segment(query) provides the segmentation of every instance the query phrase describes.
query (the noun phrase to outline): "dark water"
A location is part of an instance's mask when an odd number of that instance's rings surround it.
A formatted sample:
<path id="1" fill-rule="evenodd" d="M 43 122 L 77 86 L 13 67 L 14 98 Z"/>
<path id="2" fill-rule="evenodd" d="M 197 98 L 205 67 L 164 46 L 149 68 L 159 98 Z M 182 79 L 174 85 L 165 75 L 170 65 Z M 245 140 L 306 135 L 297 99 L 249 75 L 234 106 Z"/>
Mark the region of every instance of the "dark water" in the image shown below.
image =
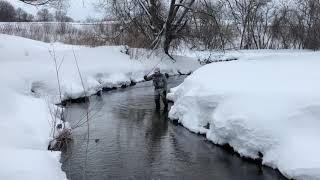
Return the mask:
<path id="1" fill-rule="evenodd" d="M 260 172 L 257 165 L 243 160 L 237 156 L 222 149 L 206 141 L 204 137 L 192 133 L 180 126 L 176 126 L 167 120 L 167 113 L 163 112 L 156 112 L 153 97 L 153 91 L 150 81 L 124 90 L 119 90 L 106 93 L 101 97 L 92 97 L 90 104 L 74 105 L 67 108 L 66 116 L 72 126 L 81 125 L 72 132 L 74 140 L 70 145 L 68 152 L 62 154 L 63 169 L 67 172 L 68 178 L 72 180 L 79 180 L 83 179 L 83 169 L 86 156 L 86 143 L 87 129 L 86 124 L 82 125 L 83 120 L 79 122 L 88 109 L 90 116 L 90 139 L 87 158 L 87 165 L 84 179 L 89 180 L 122 179 L 195 179 L 203 180 L 207 179 L 214 180 L 236 180 L 240 179 L 247 180 L 254 180 L 259 179 L 263 180 L 284 179 L 278 172 L 268 168 L 264 168 Z M 178 78 L 170 79 L 170 87 L 175 86 L 184 79 Z"/>

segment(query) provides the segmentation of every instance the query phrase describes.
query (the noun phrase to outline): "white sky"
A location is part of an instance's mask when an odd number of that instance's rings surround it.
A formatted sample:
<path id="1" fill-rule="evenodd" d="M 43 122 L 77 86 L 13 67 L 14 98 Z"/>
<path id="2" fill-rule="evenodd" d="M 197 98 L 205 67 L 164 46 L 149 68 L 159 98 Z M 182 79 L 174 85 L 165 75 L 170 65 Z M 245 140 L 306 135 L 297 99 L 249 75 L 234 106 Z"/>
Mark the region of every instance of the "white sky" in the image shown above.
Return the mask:
<path id="1" fill-rule="evenodd" d="M 70 7 L 69 7 L 68 11 L 68 15 L 75 20 L 84 20 L 88 17 L 98 18 L 102 18 L 103 16 L 103 12 L 99 12 L 95 7 L 95 3 L 96 4 L 101 0 L 69 0 Z M 36 6 L 28 5 L 23 3 L 18 0 L 6 0 L 8 1 L 17 8 L 18 7 L 19 7 L 30 13 L 35 15 L 37 11 L 44 7 L 39 6 L 35 7 Z"/>

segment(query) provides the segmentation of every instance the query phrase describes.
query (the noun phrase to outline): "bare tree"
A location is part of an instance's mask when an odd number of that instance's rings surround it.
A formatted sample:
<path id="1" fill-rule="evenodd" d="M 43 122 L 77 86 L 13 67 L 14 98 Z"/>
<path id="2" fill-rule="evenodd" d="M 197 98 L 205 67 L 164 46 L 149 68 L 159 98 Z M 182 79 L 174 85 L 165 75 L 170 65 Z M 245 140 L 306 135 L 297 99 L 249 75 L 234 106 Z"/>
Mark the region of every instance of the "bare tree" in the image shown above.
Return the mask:
<path id="1" fill-rule="evenodd" d="M 65 11 L 59 10 L 55 12 L 55 17 L 54 15 L 55 21 L 62 22 L 73 22 L 73 19 L 71 17 L 67 16 L 67 13 Z"/>
<path id="2" fill-rule="evenodd" d="M 0 21 L 5 22 L 15 21 L 16 13 L 15 9 L 9 2 L 5 1 L 0 1 Z"/>
<path id="3" fill-rule="evenodd" d="M 279 48 L 296 48 L 311 49 L 316 50 L 320 48 L 320 6 L 319 1 L 315 0 L 296 0 L 296 6 L 283 5 L 276 14 L 271 24 L 272 41 L 275 42 L 278 40 L 280 44 Z"/>
<path id="4" fill-rule="evenodd" d="M 299 8 L 301 13 L 300 16 L 303 17 L 303 24 L 304 24 L 306 28 L 305 33 L 305 39 L 303 43 L 304 44 L 304 48 L 316 50 L 320 48 L 320 1 L 316 0 L 299 0 Z"/>
<path id="5" fill-rule="evenodd" d="M 33 21 L 33 17 L 34 18 L 32 14 L 27 13 L 27 12 L 20 8 L 19 8 L 17 9 L 16 10 L 16 14 L 15 21 L 22 22 L 29 22 Z"/>
<path id="6" fill-rule="evenodd" d="M 183 33 L 191 19 L 189 13 L 195 1 L 196 0 L 178 0 L 180 1 L 172 0 L 167 4 L 160 0 L 121 0 L 119 1 L 112 1 L 109 6 L 112 10 L 113 15 L 121 22 L 122 26 L 120 31 L 129 33 L 129 34 L 133 33 L 135 36 L 132 37 L 138 37 L 145 42 L 142 46 L 151 48 L 152 49 L 162 49 L 169 57 L 173 59 L 169 52 L 171 46 L 173 41 L 178 40 L 184 38 L 184 33 Z"/>
<path id="7" fill-rule="evenodd" d="M 224 7 L 224 3 L 221 1 L 199 0 L 198 2 L 192 10 L 194 20 L 192 22 L 192 32 L 191 37 L 196 39 L 194 40 L 202 43 L 204 49 L 224 49 L 228 44 L 232 47 L 233 36 L 232 27 L 228 23 L 224 17 L 225 15 L 224 11 L 226 10 Z M 197 45 L 197 42 L 191 42 L 195 45 Z"/>
<path id="8" fill-rule="evenodd" d="M 254 48 L 259 48 L 259 44 L 257 38 L 255 34 L 255 27 L 259 26 L 258 24 L 265 26 L 269 26 L 264 24 L 268 22 L 265 22 L 269 19 L 268 14 L 264 14 L 266 10 L 262 8 L 268 5 L 267 4 L 271 2 L 271 0 L 225 0 L 226 3 L 229 9 L 229 13 L 235 24 L 240 38 L 240 49 L 245 48 L 245 49 Z M 267 9 L 267 12 L 269 12 L 269 9 Z M 267 16 L 267 18 L 264 18 L 264 16 Z"/>
<path id="9" fill-rule="evenodd" d="M 287 5 L 283 5 L 276 14 L 271 24 L 271 29 L 272 39 L 273 43 L 278 43 L 273 45 L 274 48 L 286 48 L 286 49 L 296 45 L 299 38 L 298 39 L 296 35 L 300 34 L 304 34 L 304 32 L 300 32 L 293 33 L 294 30 L 298 29 L 297 26 L 301 21 L 302 20 L 297 18 L 297 11 L 292 9 L 288 6 Z"/>
<path id="10" fill-rule="evenodd" d="M 37 21 L 44 22 L 48 22 L 53 21 L 53 16 L 49 11 L 49 10 L 45 8 L 46 9 L 42 9 L 37 12 Z"/>
<path id="11" fill-rule="evenodd" d="M 19 8 L 16 10 L 16 21 L 21 22 L 25 21 L 26 17 L 27 19 L 27 14 L 23 9 Z"/>

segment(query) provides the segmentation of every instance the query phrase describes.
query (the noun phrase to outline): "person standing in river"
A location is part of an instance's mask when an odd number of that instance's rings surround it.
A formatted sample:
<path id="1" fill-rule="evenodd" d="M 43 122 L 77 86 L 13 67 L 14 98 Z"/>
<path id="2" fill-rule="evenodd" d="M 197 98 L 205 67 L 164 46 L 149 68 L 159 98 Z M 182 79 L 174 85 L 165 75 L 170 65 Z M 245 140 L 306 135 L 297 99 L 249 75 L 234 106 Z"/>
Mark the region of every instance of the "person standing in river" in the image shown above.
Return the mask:
<path id="1" fill-rule="evenodd" d="M 153 74 L 149 76 L 145 75 L 144 78 L 146 81 L 153 80 L 154 90 L 154 95 L 156 107 L 157 110 L 160 110 L 160 98 L 162 99 L 164 106 L 164 110 L 167 110 L 168 106 L 168 103 L 166 98 L 167 88 L 167 75 L 165 75 L 160 72 L 160 68 L 155 68 L 154 72 Z"/>

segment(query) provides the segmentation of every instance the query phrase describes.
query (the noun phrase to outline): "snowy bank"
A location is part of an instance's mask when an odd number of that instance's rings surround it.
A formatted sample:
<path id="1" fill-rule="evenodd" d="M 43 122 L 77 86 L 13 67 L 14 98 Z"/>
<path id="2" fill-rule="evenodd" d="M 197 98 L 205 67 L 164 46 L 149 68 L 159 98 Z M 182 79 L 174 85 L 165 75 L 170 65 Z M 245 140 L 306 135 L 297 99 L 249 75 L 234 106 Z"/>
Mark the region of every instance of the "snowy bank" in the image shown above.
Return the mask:
<path id="1" fill-rule="evenodd" d="M 73 46 L 56 43 L 50 44 L 17 37 L 0 34 L 0 100 L 0 135 L 4 140 L 0 145 L 0 179 L 38 179 L 59 180 L 67 178 L 60 168 L 59 157 L 59 153 L 46 151 L 52 132 L 52 104 L 60 102 L 59 91 L 55 69 L 54 56 L 56 58 L 59 71 L 59 77 L 61 88 L 62 100 L 73 98 L 78 98 L 91 95 L 105 87 L 117 87 L 134 81 L 138 81 L 142 80 L 144 74 L 151 71 L 154 66 L 160 66 L 164 71 L 174 75 L 179 70 L 185 72 L 192 71 L 200 66 L 193 58 L 176 57 L 177 63 L 172 64 L 171 60 L 157 58 L 133 60 L 127 55 L 120 52 L 121 47 L 102 47 L 92 48 L 80 46 Z M 75 62 L 74 55 L 75 54 L 78 62 L 86 93 L 83 89 L 81 80 Z"/>
<path id="2" fill-rule="evenodd" d="M 7 76 L 14 73 L 15 75 L 7 78 L 10 82 L 10 87 L 29 92 L 31 88 L 36 93 L 44 95 L 54 95 L 58 96 L 58 87 L 55 69 L 55 66 L 52 55 L 56 57 L 59 70 L 60 81 L 62 94 L 62 100 L 65 99 L 83 97 L 84 93 L 81 80 L 77 69 L 73 52 L 74 51 L 79 65 L 87 95 L 93 94 L 105 86 L 109 87 L 120 86 L 129 82 L 132 80 L 139 81 L 143 79 L 143 75 L 151 71 L 155 66 L 159 66 L 163 71 L 172 74 L 177 74 L 178 70 L 185 72 L 192 71 L 200 66 L 193 58 L 181 57 L 176 57 L 177 62 L 173 63 L 167 58 L 160 59 L 156 57 L 148 59 L 130 59 L 128 55 L 120 53 L 121 47 L 112 47 L 108 46 L 92 48 L 81 46 L 73 46 L 56 43 L 50 44 L 12 36 L 0 35 L 1 67 L 0 75 Z"/>
<path id="3" fill-rule="evenodd" d="M 194 132 L 205 134 L 208 139 L 217 144 L 230 144 L 241 156 L 255 159 L 259 158 L 259 152 L 263 154 L 263 164 L 278 169 L 288 178 L 301 179 L 320 179 L 320 157 L 318 153 L 320 148 L 320 70 L 319 52 L 297 51 L 242 51 L 240 52 L 233 52 L 233 56 L 238 57 L 239 61 L 209 64 L 199 69 L 186 79 L 180 86 L 173 88 L 168 97 L 175 102 L 169 114 L 171 119 L 178 119 L 185 127 Z"/>
<path id="4" fill-rule="evenodd" d="M 51 118 L 45 101 L 31 96 L 24 95 L 14 92 L 10 89 L 5 87 L 5 81 L 2 80 L 3 76 L 1 76 L 1 80 L 0 97 L 1 101 L 0 106 L 0 135 L 3 139 L 0 145 L 0 179 L 11 180 L 30 179 L 41 180 L 45 179 L 54 180 L 59 180 L 66 179 L 65 175 L 61 170 L 59 161 L 60 157 L 60 153 L 46 151 L 51 127 L 49 122 Z"/>

